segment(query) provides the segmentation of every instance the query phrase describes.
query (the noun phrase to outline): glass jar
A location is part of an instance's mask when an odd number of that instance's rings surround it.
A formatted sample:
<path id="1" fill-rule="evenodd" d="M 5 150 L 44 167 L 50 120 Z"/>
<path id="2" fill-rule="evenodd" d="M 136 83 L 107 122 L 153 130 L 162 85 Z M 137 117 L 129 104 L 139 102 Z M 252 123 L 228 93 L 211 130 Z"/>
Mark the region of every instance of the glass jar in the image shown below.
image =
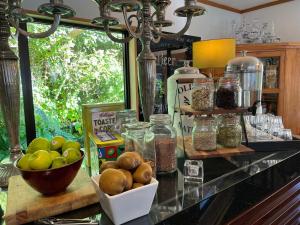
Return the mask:
<path id="1" fill-rule="evenodd" d="M 137 122 L 137 117 L 136 110 L 125 110 L 121 111 L 118 111 L 116 114 L 116 122 L 117 120 L 115 127 L 115 132 L 119 134 L 122 134 L 126 132 L 126 130 L 125 125 L 131 123 Z"/>
<path id="2" fill-rule="evenodd" d="M 240 146 L 242 141 L 242 128 L 240 124 L 240 117 L 233 114 L 228 114 L 230 115 L 223 115 L 220 122 L 218 130 L 218 136 L 217 140 L 219 144 L 225 147 L 231 148 L 235 148 Z"/>
<path id="3" fill-rule="evenodd" d="M 150 131 L 150 127 L 151 127 L 150 123 L 146 122 L 134 122 L 136 123 L 125 124 L 126 132 L 124 135 L 125 139 L 125 151 L 134 151 L 139 153 L 143 158 L 145 162 L 149 162 L 152 168 L 153 172 L 153 177 L 156 177 L 156 155 L 155 148 L 154 135 L 152 131 Z"/>
<path id="4" fill-rule="evenodd" d="M 234 109 L 238 107 L 241 107 L 242 100 L 241 95 L 242 90 L 241 89 L 240 82 L 238 78 L 230 77 L 224 77 L 220 78 L 216 94 L 216 106 L 220 108 L 229 109 Z"/>
<path id="5" fill-rule="evenodd" d="M 214 117 L 208 116 L 198 116 L 200 117 L 195 117 L 194 121 L 194 125 L 192 133 L 192 141 L 194 149 L 198 151 L 211 151 L 216 149 L 217 147 L 217 124 Z"/>
<path id="6" fill-rule="evenodd" d="M 175 128 L 172 127 L 171 122 L 171 116 L 167 114 L 156 114 L 150 116 L 150 120 L 151 126 L 150 131 L 154 132 L 155 139 L 156 161 L 157 173 L 171 173 L 177 170 L 176 146 L 177 144 L 177 136 Z"/>
<path id="7" fill-rule="evenodd" d="M 196 110 L 197 111 L 208 111 L 213 109 L 214 107 L 214 84 L 213 79 L 209 78 L 195 78 L 194 81 L 192 88 L 192 92 L 191 105 L 192 109 Z"/>

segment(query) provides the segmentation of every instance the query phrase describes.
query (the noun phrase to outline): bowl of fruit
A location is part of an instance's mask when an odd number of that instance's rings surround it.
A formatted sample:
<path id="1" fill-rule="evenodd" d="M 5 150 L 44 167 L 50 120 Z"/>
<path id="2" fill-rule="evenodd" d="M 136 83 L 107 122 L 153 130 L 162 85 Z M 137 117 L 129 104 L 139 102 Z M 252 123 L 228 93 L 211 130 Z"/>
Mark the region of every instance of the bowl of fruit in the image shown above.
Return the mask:
<path id="1" fill-rule="evenodd" d="M 104 211 L 114 224 L 118 225 L 148 214 L 150 211 L 152 204 L 158 185 L 158 181 L 152 177 L 152 169 L 149 163 L 145 162 L 139 154 L 135 152 L 126 152 L 118 157 L 117 161 L 109 161 L 102 164 L 100 169 L 101 174 L 92 178 L 97 190 L 98 190 L 100 203 Z"/>
<path id="2" fill-rule="evenodd" d="M 80 150 L 80 143 L 73 141 L 68 141 L 64 138 L 60 136 L 56 136 L 50 141 L 45 138 L 36 138 L 30 143 L 26 151 L 26 154 L 16 161 L 15 165 L 20 171 L 21 175 L 28 185 L 37 191 L 45 195 L 52 195 L 66 190 L 77 174 L 81 166 L 84 156 L 84 152 Z"/>

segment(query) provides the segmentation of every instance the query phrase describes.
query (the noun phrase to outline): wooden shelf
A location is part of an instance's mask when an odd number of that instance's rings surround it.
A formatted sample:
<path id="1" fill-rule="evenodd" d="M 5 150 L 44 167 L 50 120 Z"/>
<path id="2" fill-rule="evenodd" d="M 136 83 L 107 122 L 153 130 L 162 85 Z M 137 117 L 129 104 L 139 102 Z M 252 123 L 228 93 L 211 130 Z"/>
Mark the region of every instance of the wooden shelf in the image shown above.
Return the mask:
<path id="1" fill-rule="evenodd" d="M 248 112 L 248 109 L 246 108 L 228 109 L 215 108 L 214 110 L 210 111 L 196 111 L 191 108 L 191 106 L 181 106 L 179 110 L 179 111 L 183 112 L 187 114 L 198 115 L 205 115 L 220 114 L 237 113 L 243 113 Z"/>
<path id="2" fill-rule="evenodd" d="M 188 158 L 196 160 L 208 158 L 225 157 L 234 156 L 236 155 L 247 154 L 255 152 L 254 150 L 243 145 L 240 146 L 236 148 L 221 148 L 221 147 L 214 151 L 198 151 L 194 150 L 192 142 L 192 138 L 191 136 L 187 136 L 186 138 L 185 136 L 185 149 L 183 146 L 183 141 L 182 137 L 178 137 L 178 142 L 177 147 L 182 150 L 184 150 Z"/>
<path id="3" fill-rule="evenodd" d="M 279 94 L 280 93 L 280 89 L 278 88 L 264 88 L 263 90 L 263 94 Z"/>

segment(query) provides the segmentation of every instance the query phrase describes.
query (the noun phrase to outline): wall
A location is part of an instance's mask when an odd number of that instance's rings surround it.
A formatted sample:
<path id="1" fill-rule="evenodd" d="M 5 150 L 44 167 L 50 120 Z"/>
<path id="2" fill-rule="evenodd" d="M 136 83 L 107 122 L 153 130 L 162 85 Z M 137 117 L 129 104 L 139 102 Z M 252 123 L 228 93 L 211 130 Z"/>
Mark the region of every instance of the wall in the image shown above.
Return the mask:
<path id="1" fill-rule="evenodd" d="M 204 39 L 214 39 L 226 37 L 229 37 L 231 33 L 231 24 L 232 20 L 241 21 L 241 15 L 205 5 L 201 5 L 207 9 L 206 15 L 201 16 L 193 18 L 192 23 L 190 29 L 185 33 L 191 35 L 200 36 Z M 98 6 L 94 1 L 90 0 L 65 0 L 65 4 L 69 5 L 75 9 L 77 13 L 76 17 L 91 19 L 99 16 Z M 165 30 L 166 31 L 174 32 L 178 31 L 183 27 L 185 22 L 185 18 L 180 18 L 173 15 L 174 10 L 184 5 L 184 0 L 173 0 L 171 5 L 168 8 L 166 18 L 170 20 L 174 21 L 174 26 Z M 37 10 L 36 9 L 39 5 L 44 3 L 47 1 L 35 0 L 26 0 L 22 2 L 25 9 Z M 120 16 L 117 17 L 120 18 Z"/>
<path id="2" fill-rule="evenodd" d="M 294 0 L 296 1 L 289 2 L 271 7 L 251 12 L 244 14 L 243 16 L 246 21 L 251 21 L 257 17 L 261 22 L 269 22 L 273 21 L 275 25 L 275 30 L 276 34 L 280 37 L 282 42 L 293 41 L 300 41 L 300 4 L 300 0 Z"/>

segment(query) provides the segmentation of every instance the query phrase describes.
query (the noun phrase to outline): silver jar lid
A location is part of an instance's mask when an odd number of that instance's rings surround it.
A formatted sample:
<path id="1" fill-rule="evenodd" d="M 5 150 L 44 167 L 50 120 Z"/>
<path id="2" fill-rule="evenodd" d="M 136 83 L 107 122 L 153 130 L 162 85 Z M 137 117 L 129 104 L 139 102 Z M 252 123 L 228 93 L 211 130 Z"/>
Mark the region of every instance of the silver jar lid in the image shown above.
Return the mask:
<path id="1" fill-rule="evenodd" d="M 237 73 L 241 72 L 245 73 L 258 72 L 262 72 L 263 70 L 263 64 L 258 58 L 251 56 L 246 56 L 247 51 L 246 53 L 245 51 L 241 53 L 244 56 L 238 57 L 237 57 L 229 61 L 227 66 L 226 67 L 226 71 L 228 72 Z"/>
<path id="2" fill-rule="evenodd" d="M 189 66 L 190 62 L 189 60 L 184 60 L 184 67 L 181 67 L 175 70 L 174 74 L 200 74 L 200 73 L 198 68 Z"/>

